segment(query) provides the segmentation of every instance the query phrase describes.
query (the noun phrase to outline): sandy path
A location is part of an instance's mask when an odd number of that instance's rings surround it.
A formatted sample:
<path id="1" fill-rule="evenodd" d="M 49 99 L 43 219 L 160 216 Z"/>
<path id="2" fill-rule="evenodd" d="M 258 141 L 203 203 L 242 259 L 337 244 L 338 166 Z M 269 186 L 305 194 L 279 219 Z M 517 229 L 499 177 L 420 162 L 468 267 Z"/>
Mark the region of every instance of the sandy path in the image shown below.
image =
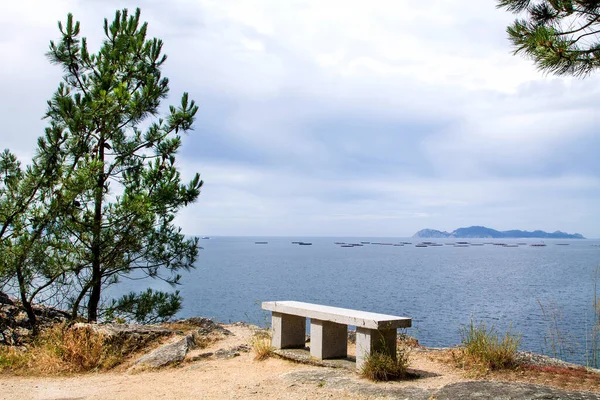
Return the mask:
<path id="1" fill-rule="evenodd" d="M 270 359 L 263 362 L 253 361 L 251 354 L 243 354 L 235 359 L 203 361 L 182 367 L 155 372 L 144 372 L 136 374 L 95 374 L 62 378 L 3 378 L 0 382 L 0 399 L 55 399 L 137 399 L 141 400 L 154 399 L 214 399 L 218 398 L 263 399 L 288 398 L 292 399 L 344 397 L 343 393 L 322 388 L 290 384 L 279 376 L 286 372 L 314 367 L 299 365 L 276 359 Z"/>
<path id="2" fill-rule="evenodd" d="M 290 375 L 297 375 L 297 371 L 332 371 L 327 368 L 299 364 L 277 358 L 271 358 L 265 361 L 255 361 L 251 352 L 233 358 L 223 359 L 208 358 L 157 371 L 149 371 L 132 373 L 124 371 L 78 375 L 63 377 L 34 377 L 0 376 L 0 399 L 64 400 L 69 399 L 113 399 L 117 400 L 182 399 L 327 399 L 335 398 L 364 399 L 374 399 L 378 396 L 359 395 L 351 389 L 347 390 L 345 385 L 328 385 L 329 381 L 290 380 Z M 375 385 L 380 389 L 406 388 L 439 389 L 449 384 L 466 380 L 461 371 L 437 360 L 425 351 L 415 351 L 411 359 L 411 368 L 423 377 L 410 381 L 373 384 L 353 373 L 337 370 L 334 374 L 342 373 L 346 382 L 352 383 L 348 387 L 359 385 Z M 249 344 L 252 332 L 247 326 L 230 325 L 226 327 L 235 334 L 211 344 L 208 348 L 191 352 L 190 356 L 205 352 L 213 352 L 220 349 L 229 349 L 242 344 Z M 349 353 L 354 351 L 351 345 Z"/>

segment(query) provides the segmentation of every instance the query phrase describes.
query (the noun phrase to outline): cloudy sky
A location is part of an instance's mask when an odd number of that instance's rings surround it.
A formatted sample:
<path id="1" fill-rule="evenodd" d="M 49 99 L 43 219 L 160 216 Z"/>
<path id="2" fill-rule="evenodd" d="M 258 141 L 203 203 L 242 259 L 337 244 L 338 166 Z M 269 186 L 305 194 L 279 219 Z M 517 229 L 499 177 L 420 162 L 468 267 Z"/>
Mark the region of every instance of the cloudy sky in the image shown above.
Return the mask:
<path id="1" fill-rule="evenodd" d="M 172 84 L 168 103 L 175 103 L 185 90 L 201 105 L 194 131 L 187 137 L 178 161 L 185 176 L 200 172 L 205 184 L 200 200 L 181 214 L 179 221 L 187 234 L 216 235 L 409 236 L 421 228 L 452 230 L 462 226 L 483 225 L 494 228 L 578 232 L 588 237 L 600 237 L 600 137 L 597 133 L 600 73 L 583 80 L 543 75 L 528 60 L 513 56 L 504 29 L 515 17 L 495 8 L 494 0 L 432 0 L 425 2 L 386 0 L 144 0 L 132 1 L 95 0 L 19 0 L 0 3 L 0 85 L 1 148 L 9 148 L 27 162 L 46 123 L 41 120 L 47 102 L 61 79 L 61 69 L 48 63 L 45 56 L 49 40 L 59 38 L 56 23 L 72 11 L 94 50 L 101 43 L 103 17 L 113 18 L 115 9 L 142 7 L 142 18 L 149 22 L 149 34 L 163 39 L 169 59 L 163 71 Z"/>

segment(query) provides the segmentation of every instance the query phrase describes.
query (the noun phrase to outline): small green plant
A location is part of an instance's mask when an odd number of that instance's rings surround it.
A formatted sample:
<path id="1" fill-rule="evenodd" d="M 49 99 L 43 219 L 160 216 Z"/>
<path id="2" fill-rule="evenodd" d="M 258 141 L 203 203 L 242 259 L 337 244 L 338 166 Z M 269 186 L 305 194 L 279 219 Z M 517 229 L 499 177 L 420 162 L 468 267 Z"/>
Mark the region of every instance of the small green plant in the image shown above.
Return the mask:
<path id="1" fill-rule="evenodd" d="M 395 359 L 387 349 L 383 341 L 380 350 L 372 352 L 366 357 L 361 370 L 361 375 L 366 378 L 375 381 L 386 381 L 404 379 L 409 375 L 407 371 L 410 359 L 411 347 L 400 341 L 397 346 Z"/>
<path id="2" fill-rule="evenodd" d="M 270 331 L 266 330 L 258 329 L 253 332 L 251 340 L 251 346 L 255 355 L 253 359 L 260 361 L 265 360 L 272 356 L 273 352 L 273 348 L 271 344 L 271 336 Z"/>
<path id="3" fill-rule="evenodd" d="M 461 333 L 462 339 L 462 347 L 455 359 L 463 367 L 472 367 L 481 368 L 484 370 L 495 370 L 511 368 L 516 366 L 516 354 L 520 344 L 521 336 L 506 332 L 501 339 L 493 326 L 488 329 L 485 323 L 482 322 L 476 325 L 472 318 L 470 324 L 462 329 Z"/>

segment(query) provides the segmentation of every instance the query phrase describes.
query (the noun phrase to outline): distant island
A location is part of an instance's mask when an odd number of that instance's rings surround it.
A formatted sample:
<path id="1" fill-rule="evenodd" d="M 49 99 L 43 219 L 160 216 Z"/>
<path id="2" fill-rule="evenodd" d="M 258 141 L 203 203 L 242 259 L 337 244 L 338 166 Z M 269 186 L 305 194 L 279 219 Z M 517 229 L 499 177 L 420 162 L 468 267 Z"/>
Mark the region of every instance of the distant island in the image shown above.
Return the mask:
<path id="1" fill-rule="evenodd" d="M 548 239 L 585 239 L 585 237 L 577 233 L 573 234 L 557 231 L 550 233 L 539 230 L 531 232 L 527 231 L 515 230 L 501 231 L 481 226 L 473 226 L 465 228 L 460 228 L 450 232 L 428 229 L 420 230 L 412 236 L 418 238 L 525 238 Z"/>

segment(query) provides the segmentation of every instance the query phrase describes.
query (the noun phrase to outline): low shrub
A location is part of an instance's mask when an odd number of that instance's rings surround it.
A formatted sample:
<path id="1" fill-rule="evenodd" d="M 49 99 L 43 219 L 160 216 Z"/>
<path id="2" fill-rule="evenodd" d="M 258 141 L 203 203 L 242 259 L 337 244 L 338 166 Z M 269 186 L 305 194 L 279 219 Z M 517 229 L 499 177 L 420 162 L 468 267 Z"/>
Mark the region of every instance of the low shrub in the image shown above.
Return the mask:
<path id="1" fill-rule="evenodd" d="M 386 381 L 403 379 L 409 376 L 407 371 L 409 363 L 411 347 L 400 342 L 397 347 L 395 360 L 389 352 L 384 350 L 371 352 L 367 357 L 363 364 L 362 368 L 360 372 L 363 377 L 375 381 Z M 385 349 L 386 346 L 381 347 Z"/>
<path id="2" fill-rule="evenodd" d="M 53 353 L 74 372 L 79 372 L 97 369 L 102 365 L 103 360 L 108 355 L 109 349 L 104 346 L 104 338 L 88 328 L 60 328 L 54 329 L 47 332 L 44 338 L 44 345 L 49 352 Z"/>
<path id="3" fill-rule="evenodd" d="M 497 370 L 501 369 L 512 368 L 516 366 L 516 355 L 520 344 L 521 336 L 506 332 L 501 339 L 493 326 L 488 329 L 484 322 L 476 325 L 472 319 L 468 327 L 463 327 L 461 334 L 462 338 L 462 346 L 455 358 L 461 367 L 473 367 L 480 368 L 484 370 Z"/>
<path id="4" fill-rule="evenodd" d="M 13 347 L 7 346 L 0 346 L 0 371 L 9 370 L 20 369 L 24 367 L 28 364 L 29 356 L 28 352 L 23 350 L 17 349 Z"/>
<path id="5" fill-rule="evenodd" d="M 271 335 L 269 331 L 263 330 L 256 330 L 253 334 L 251 341 L 251 346 L 254 353 L 255 354 L 254 359 L 260 361 L 265 360 L 272 356 L 273 352 L 273 348 L 271 344 Z"/>
<path id="6" fill-rule="evenodd" d="M 0 370 L 9 370 L 14 373 L 43 374 L 51 374 L 85 372 L 95 370 L 111 368 L 121 363 L 125 356 L 121 350 L 122 344 L 108 342 L 105 337 L 95 332 L 90 327 L 70 327 L 62 324 L 58 324 L 40 333 L 39 337 L 25 350 L 10 348 L 0 349 Z"/>

